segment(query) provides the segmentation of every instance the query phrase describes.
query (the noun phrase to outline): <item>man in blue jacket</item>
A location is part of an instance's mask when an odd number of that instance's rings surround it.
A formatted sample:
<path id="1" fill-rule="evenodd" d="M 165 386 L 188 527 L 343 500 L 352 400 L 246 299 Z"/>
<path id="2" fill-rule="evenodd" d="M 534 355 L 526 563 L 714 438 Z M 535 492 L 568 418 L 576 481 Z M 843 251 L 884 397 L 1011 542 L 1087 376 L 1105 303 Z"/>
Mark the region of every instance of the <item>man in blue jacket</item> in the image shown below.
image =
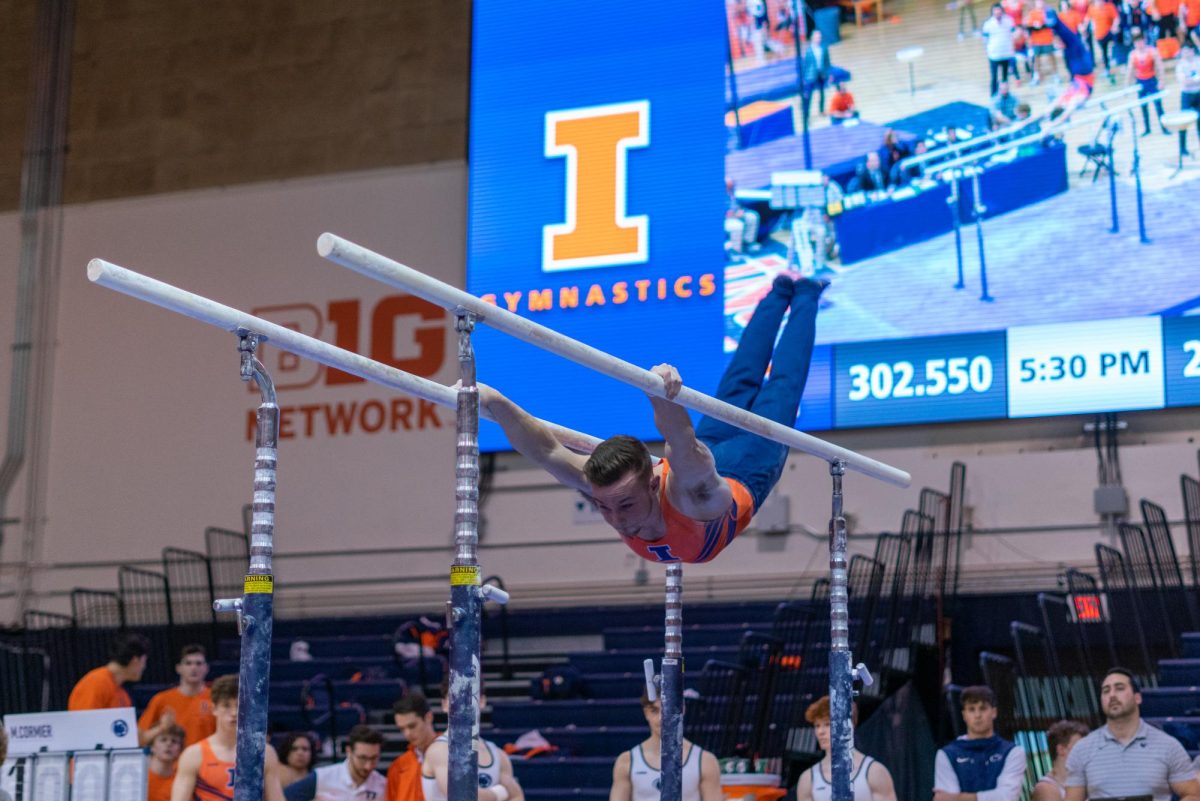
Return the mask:
<path id="1" fill-rule="evenodd" d="M 996 735 L 994 726 L 997 713 L 995 694 L 988 686 L 965 687 L 961 693 L 962 715 L 968 733 L 953 741 L 936 753 L 933 801 L 1018 801 L 1025 776 L 1026 755 L 1022 748 Z"/>

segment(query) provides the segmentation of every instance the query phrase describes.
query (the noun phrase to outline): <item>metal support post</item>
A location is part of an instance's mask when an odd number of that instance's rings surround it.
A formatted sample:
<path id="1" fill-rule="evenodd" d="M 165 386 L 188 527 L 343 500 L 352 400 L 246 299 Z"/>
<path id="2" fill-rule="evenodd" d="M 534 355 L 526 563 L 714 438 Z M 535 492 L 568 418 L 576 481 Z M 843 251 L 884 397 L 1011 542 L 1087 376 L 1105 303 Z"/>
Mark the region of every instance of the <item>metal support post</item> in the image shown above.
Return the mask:
<path id="1" fill-rule="evenodd" d="M 955 289 L 963 289 L 965 286 L 963 260 L 963 253 L 961 232 L 960 199 L 959 172 L 956 170 L 951 172 L 950 195 L 947 201 L 951 211 L 952 220 L 955 239 L 957 266 L 957 281 L 954 286 Z"/>
<path id="2" fill-rule="evenodd" d="M 1140 174 L 1140 153 L 1139 140 L 1136 134 L 1136 123 L 1133 119 L 1132 108 L 1129 113 L 1131 120 L 1131 138 L 1134 150 L 1133 155 L 1132 171 L 1135 179 L 1135 185 L 1139 232 L 1139 239 L 1142 244 L 1149 244 L 1151 240 L 1147 236 L 1145 221 L 1142 185 Z"/>
<path id="3" fill-rule="evenodd" d="M 665 596 L 664 657 L 662 661 L 661 714 L 661 801 L 682 801 L 683 704 L 682 611 L 682 564 L 673 562 L 666 569 Z"/>
<path id="4" fill-rule="evenodd" d="M 217 611 L 237 611 L 241 643 L 236 750 L 237 769 L 234 780 L 234 801 L 261 801 L 264 791 L 264 771 L 270 680 L 271 647 L 273 626 L 273 544 L 279 412 L 272 378 L 255 355 L 257 346 L 267 338 L 244 330 L 238 330 L 242 381 L 255 381 L 262 399 L 256 414 L 256 445 L 249 568 L 244 581 L 244 593 L 241 599 L 227 599 L 213 603 Z"/>
<path id="5" fill-rule="evenodd" d="M 1111 218 L 1110 234 L 1119 234 L 1119 219 L 1115 173 L 1115 130 L 1113 135 L 1110 139 L 1106 159 L 1109 177 L 1109 186 Z M 1115 119 L 1110 122 L 1115 126 L 1119 122 Z M 1136 128 L 1132 135 L 1136 138 Z"/>
<path id="6" fill-rule="evenodd" d="M 455 309 L 461 384 L 458 391 L 456 414 L 456 503 L 454 519 L 455 555 L 450 571 L 450 617 L 449 750 L 448 801 L 476 801 L 478 794 L 478 758 L 474 745 L 479 729 L 479 690 L 482 594 L 478 553 L 478 490 L 479 468 L 478 432 L 479 401 L 471 334 L 476 319 L 467 309 Z"/>
<path id="7" fill-rule="evenodd" d="M 982 223 L 983 215 L 986 211 L 986 206 L 982 203 L 980 181 L 981 168 L 974 167 L 971 174 L 973 201 L 973 215 L 975 224 L 980 265 L 981 291 L 980 301 L 991 302 L 995 299 L 989 294 L 987 277 L 984 238 Z"/>
<path id="8" fill-rule="evenodd" d="M 832 477 L 832 515 L 829 534 L 830 570 L 831 645 L 829 655 L 829 674 L 831 707 L 832 801 L 853 801 L 853 792 L 851 786 L 853 737 L 851 715 L 853 673 L 848 635 L 848 622 L 847 530 L 843 510 L 842 482 L 845 471 L 844 463 L 836 461 L 830 463 L 830 473 Z"/>

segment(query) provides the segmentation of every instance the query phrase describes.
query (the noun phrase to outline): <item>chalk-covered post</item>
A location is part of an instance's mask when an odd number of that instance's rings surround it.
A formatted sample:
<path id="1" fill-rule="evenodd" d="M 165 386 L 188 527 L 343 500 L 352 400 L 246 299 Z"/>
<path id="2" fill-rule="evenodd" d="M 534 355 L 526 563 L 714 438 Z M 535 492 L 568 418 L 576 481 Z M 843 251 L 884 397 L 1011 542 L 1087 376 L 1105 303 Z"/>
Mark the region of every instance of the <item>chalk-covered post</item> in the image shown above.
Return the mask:
<path id="1" fill-rule="evenodd" d="M 449 754 L 448 801 L 476 801 L 478 793 L 478 759 L 473 745 L 479 726 L 479 657 L 481 645 L 481 571 L 478 561 L 479 399 L 471 334 L 475 319 L 464 308 L 455 311 L 460 375 L 456 413 L 455 513 L 454 518 L 455 553 L 450 572 L 451 607 L 450 611 Z"/>
<path id="2" fill-rule="evenodd" d="M 842 482 L 846 466 L 838 460 L 830 464 L 833 487 L 832 494 L 832 516 L 829 536 L 830 572 L 831 645 L 829 655 L 829 671 L 831 710 L 831 736 L 833 801 L 852 801 L 851 778 L 852 769 L 851 758 L 853 739 L 851 716 L 853 672 L 851 666 L 848 625 L 847 531 L 843 510 Z"/>
<path id="3" fill-rule="evenodd" d="M 249 568 L 244 580 L 244 594 L 240 600 L 217 602 L 218 610 L 227 611 L 231 608 L 238 612 L 241 640 L 234 801 L 260 801 L 263 797 L 264 771 L 270 679 L 271 646 L 273 626 L 273 544 L 279 413 L 273 380 L 255 354 L 262 338 L 257 334 L 239 330 L 239 351 L 241 358 L 241 377 L 243 381 L 255 381 L 262 400 L 256 412 L 255 460 Z"/>
<path id="4" fill-rule="evenodd" d="M 674 563 L 666 567 L 665 595 L 664 656 L 661 667 L 661 715 L 660 719 L 661 745 L 660 765 L 661 771 L 661 801 L 682 801 L 683 702 L 682 611 L 682 564 Z"/>

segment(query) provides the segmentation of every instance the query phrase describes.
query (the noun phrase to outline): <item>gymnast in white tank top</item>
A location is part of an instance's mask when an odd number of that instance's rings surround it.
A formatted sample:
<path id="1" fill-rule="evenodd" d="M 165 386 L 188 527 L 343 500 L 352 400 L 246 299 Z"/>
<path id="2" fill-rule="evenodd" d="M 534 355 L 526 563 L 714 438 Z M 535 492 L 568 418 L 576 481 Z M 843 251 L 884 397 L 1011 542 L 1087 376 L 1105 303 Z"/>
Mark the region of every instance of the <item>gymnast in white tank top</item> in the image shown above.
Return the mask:
<path id="1" fill-rule="evenodd" d="M 1035 785 L 1031 794 L 1030 801 L 1065 801 L 1067 792 L 1065 783 L 1069 775 L 1066 765 L 1067 758 L 1074 745 L 1090 732 L 1088 727 L 1081 722 L 1070 720 L 1063 720 L 1055 723 L 1046 731 L 1047 743 L 1047 752 L 1052 758 L 1051 770 L 1042 776 Z"/>
<path id="2" fill-rule="evenodd" d="M 661 781 L 661 762 L 659 768 L 652 767 L 647 761 L 641 743 L 630 750 L 630 780 L 632 787 L 631 801 L 660 801 Z M 701 760 L 704 750 L 692 743 L 687 743 L 682 770 L 682 801 L 700 801 Z"/>
<path id="3" fill-rule="evenodd" d="M 481 738 L 476 738 L 476 750 L 479 757 L 478 772 L 480 789 L 489 789 L 500 784 L 501 760 L 498 747 L 489 741 Z M 421 778 L 422 790 L 425 801 L 448 801 L 447 795 L 440 790 L 435 776 L 426 774 L 423 767 Z M 445 743 L 448 749 L 448 737 L 443 734 L 436 739 L 433 743 Z"/>
<path id="4" fill-rule="evenodd" d="M 810 705 L 804 717 L 812 724 L 819 747 L 826 753 L 821 761 L 802 774 L 796 788 L 796 801 L 832 801 L 832 757 L 830 752 L 831 738 L 831 718 L 829 697 L 825 696 Z M 852 748 L 851 788 L 854 801 L 896 801 L 896 794 L 892 778 L 886 766 Z"/>
<path id="5" fill-rule="evenodd" d="M 661 763 L 661 703 L 656 700 L 651 702 L 644 692 L 641 699 L 642 711 L 650 730 L 650 737 L 628 751 L 622 751 L 614 762 L 609 801 L 660 801 L 662 780 Z M 716 757 L 696 744 L 683 739 L 681 756 L 682 790 L 682 801 L 719 801 L 723 796 L 720 785 L 720 771 Z"/>
<path id="6" fill-rule="evenodd" d="M 873 759 L 855 752 L 855 756 L 861 758 L 852 774 L 851 783 L 854 801 L 873 801 L 873 796 L 869 783 L 869 776 L 872 768 L 880 769 L 877 762 Z M 809 778 L 811 782 L 811 798 L 815 801 L 832 801 L 833 795 L 831 780 L 831 776 L 826 774 L 822 761 L 814 765 L 808 770 Z"/>

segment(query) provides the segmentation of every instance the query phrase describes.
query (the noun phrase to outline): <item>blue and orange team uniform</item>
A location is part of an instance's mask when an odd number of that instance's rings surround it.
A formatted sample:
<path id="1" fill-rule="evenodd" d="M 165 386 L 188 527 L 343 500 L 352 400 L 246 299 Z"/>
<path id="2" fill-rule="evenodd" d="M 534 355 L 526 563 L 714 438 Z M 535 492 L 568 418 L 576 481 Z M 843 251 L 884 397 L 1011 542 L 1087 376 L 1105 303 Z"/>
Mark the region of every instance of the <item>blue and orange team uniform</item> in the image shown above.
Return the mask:
<path id="1" fill-rule="evenodd" d="M 192 801 L 232 801 L 234 794 L 235 763 L 220 760 L 212 750 L 209 739 L 201 740 L 202 758 L 196 781 Z"/>
<path id="2" fill-rule="evenodd" d="M 709 521 L 699 521 L 686 516 L 671 505 L 666 492 L 669 469 L 669 463 L 665 459 L 660 462 L 662 468 L 659 492 L 659 501 L 667 530 L 663 537 L 653 541 L 622 535 L 624 542 L 637 554 L 650 561 L 698 563 L 709 561 L 730 544 L 749 524 L 754 512 L 753 498 L 745 485 L 734 479 L 724 477 L 733 494 L 733 501 L 722 517 Z"/>
<path id="3" fill-rule="evenodd" d="M 1072 84 L 1063 94 L 1061 101 L 1066 102 L 1080 96 L 1085 100 L 1091 95 L 1095 84 L 1094 72 L 1095 68 L 1094 58 L 1090 50 L 1074 27 L 1069 27 L 1060 16 L 1054 18 L 1050 27 L 1064 44 L 1063 55 L 1064 61 L 1072 78 Z"/>
<path id="4" fill-rule="evenodd" d="M 780 275 L 758 305 L 717 388 L 716 398 L 789 428 L 794 427 L 813 352 L 818 298 L 824 286 L 812 280 L 796 283 Z M 668 533 L 654 542 L 623 536 L 624 542 L 642 557 L 655 562 L 703 562 L 711 560 L 743 531 L 782 475 L 789 447 L 706 416 L 696 425 L 696 438 L 711 450 L 718 475 L 729 484 L 734 499 L 724 515 L 714 521 L 695 521 L 671 506 L 666 496 L 670 465 L 663 459 L 660 481 L 660 505 Z M 786 312 L 789 318 L 779 333 Z M 770 366 L 770 377 L 764 380 Z"/>
<path id="5" fill-rule="evenodd" d="M 1139 82 L 1139 87 L 1145 94 L 1139 93 L 1139 97 L 1154 93 L 1157 89 L 1157 77 L 1154 51 L 1147 48 L 1140 52 L 1135 50 L 1130 56 L 1135 78 Z"/>

